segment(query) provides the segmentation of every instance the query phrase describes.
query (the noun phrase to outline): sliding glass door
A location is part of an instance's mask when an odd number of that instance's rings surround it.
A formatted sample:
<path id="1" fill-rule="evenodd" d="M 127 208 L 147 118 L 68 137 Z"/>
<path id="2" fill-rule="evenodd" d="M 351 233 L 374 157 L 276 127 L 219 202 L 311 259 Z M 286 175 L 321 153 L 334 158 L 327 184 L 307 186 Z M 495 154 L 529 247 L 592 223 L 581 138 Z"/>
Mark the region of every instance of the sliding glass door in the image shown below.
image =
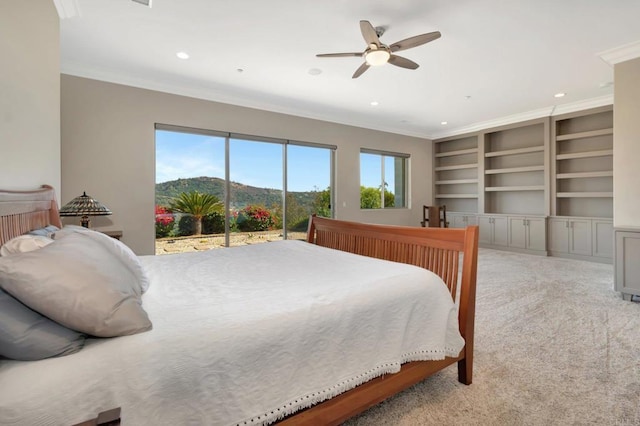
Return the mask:
<path id="1" fill-rule="evenodd" d="M 283 157 L 284 143 L 272 143 L 262 140 L 252 140 L 245 138 L 231 138 L 229 145 L 229 199 L 230 235 L 229 246 L 249 244 L 277 239 L 282 239 L 283 183 Z"/>
<path id="2" fill-rule="evenodd" d="M 163 125 L 156 125 L 156 253 L 205 250 L 210 248 L 258 243 L 280 239 L 304 239 L 310 213 L 332 218 L 332 181 L 335 146 L 323 145 Z"/>
<path id="3" fill-rule="evenodd" d="M 307 145 L 288 144 L 286 153 L 287 167 L 287 189 L 285 223 L 286 234 L 288 239 L 305 239 L 309 215 L 314 214 L 325 217 L 332 217 L 332 194 L 331 190 L 332 162 L 333 151 L 327 148 Z"/>

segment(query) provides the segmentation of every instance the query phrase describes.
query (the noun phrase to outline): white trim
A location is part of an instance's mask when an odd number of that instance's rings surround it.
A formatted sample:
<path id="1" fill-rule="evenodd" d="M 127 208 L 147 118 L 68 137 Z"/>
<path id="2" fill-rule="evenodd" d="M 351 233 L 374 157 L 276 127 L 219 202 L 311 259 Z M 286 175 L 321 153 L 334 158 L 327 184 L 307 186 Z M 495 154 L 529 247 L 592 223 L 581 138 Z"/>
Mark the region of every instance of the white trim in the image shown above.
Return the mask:
<path id="1" fill-rule="evenodd" d="M 60 19 L 63 19 L 76 17 L 80 17 L 81 15 L 77 0 L 53 0 L 54 4 L 56 8 Z"/>
<path id="2" fill-rule="evenodd" d="M 237 106 L 256 109 L 299 117 L 345 125 L 349 126 L 431 140 L 468 133 L 478 132 L 482 130 L 539 118 L 567 113 L 607 105 L 613 104 L 613 95 L 609 95 L 571 103 L 546 107 L 528 112 L 520 113 L 483 122 L 476 123 L 463 127 L 429 135 L 425 133 L 408 131 L 404 129 L 382 126 L 378 123 L 368 120 L 352 121 L 340 120 L 317 113 L 306 112 L 299 109 L 289 108 L 269 102 L 259 101 L 237 95 L 232 96 L 218 92 L 214 89 L 201 87 L 197 89 L 187 85 L 168 84 L 146 78 L 139 78 L 101 69 L 89 68 L 76 64 L 61 64 L 61 74 L 65 74 L 143 89 L 184 96 Z M 349 113 L 343 115 L 349 118 Z"/>
<path id="3" fill-rule="evenodd" d="M 481 131 L 487 129 L 543 117 L 552 116 L 613 104 L 613 95 L 607 95 L 601 97 L 584 100 L 571 103 L 543 108 L 536 110 L 504 117 L 493 120 L 477 123 L 461 128 L 456 129 L 446 132 L 442 132 L 431 136 L 430 139 L 436 139 Z"/>
<path id="4" fill-rule="evenodd" d="M 399 128 L 382 126 L 378 123 L 369 120 L 353 121 L 340 120 L 317 113 L 310 113 L 298 109 L 285 107 L 274 103 L 259 101 L 235 94 L 233 96 L 215 91 L 215 89 L 200 87 L 196 89 L 187 85 L 168 84 L 157 81 L 153 81 L 148 78 L 138 78 L 101 69 L 88 68 L 77 64 L 61 64 L 61 74 L 65 74 L 143 89 L 156 91 L 232 105 L 278 113 L 350 126 L 402 135 L 424 139 L 430 139 L 425 133 L 407 131 Z M 345 112 L 344 116 L 349 118 L 350 114 Z"/>
<path id="5" fill-rule="evenodd" d="M 622 62 L 640 57 L 640 40 L 635 42 L 630 43 L 599 53 L 598 55 L 601 59 L 611 66 Z"/>

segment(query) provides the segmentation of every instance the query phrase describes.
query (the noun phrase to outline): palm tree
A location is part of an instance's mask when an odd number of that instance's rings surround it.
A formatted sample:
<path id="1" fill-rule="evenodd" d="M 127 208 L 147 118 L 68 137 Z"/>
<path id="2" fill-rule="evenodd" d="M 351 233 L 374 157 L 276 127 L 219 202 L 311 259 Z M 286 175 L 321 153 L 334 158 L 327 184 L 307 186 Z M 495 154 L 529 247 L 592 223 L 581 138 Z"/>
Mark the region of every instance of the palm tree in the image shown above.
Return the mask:
<path id="1" fill-rule="evenodd" d="M 189 214 L 195 219 L 195 234 L 198 235 L 202 234 L 202 218 L 207 215 L 216 212 L 223 213 L 223 206 L 218 197 L 210 194 L 204 194 L 197 191 L 192 191 L 187 193 L 183 192 L 176 198 L 170 201 L 170 208 L 174 211 Z"/>

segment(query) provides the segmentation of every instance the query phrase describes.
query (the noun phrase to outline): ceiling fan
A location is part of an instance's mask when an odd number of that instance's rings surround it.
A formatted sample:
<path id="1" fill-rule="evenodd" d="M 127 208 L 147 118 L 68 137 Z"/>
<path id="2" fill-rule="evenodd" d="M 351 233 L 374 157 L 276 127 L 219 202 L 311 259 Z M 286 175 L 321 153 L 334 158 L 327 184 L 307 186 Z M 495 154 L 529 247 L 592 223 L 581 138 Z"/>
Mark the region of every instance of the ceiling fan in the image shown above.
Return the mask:
<path id="1" fill-rule="evenodd" d="M 368 46 L 363 52 L 338 53 L 316 54 L 317 57 L 364 57 L 365 61 L 353 74 L 352 78 L 356 78 L 363 74 L 370 66 L 378 66 L 387 63 L 400 67 L 410 69 L 416 69 L 420 66 L 412 61 L 403 57 L 395 55 L 394 53 L 400 51 L 419 46 L 441 37 L 441 33 L 437 31 L 419 35 L 399 41 L 390 45 L 385 45 L 378 39 L 384 32 L 384 27 L 373 27 L 369 21 L 361 20 L 360 27 L 362 35 Z"/>

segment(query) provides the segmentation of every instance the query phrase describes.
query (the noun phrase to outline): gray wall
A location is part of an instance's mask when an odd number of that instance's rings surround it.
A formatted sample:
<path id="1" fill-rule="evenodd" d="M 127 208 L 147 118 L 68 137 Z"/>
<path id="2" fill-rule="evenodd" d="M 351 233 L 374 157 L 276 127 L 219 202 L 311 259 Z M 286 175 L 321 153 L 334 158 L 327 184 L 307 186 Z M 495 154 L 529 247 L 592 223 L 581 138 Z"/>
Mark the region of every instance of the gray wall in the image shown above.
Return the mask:
<path id="1" fill-rule="evenodd" d="M 615 77 L 614 106 L 614 199 L 614 227 L 640 227 L 640 164 L 640 58 L 616 64 L 614 69 Z"/>
<path id="2" fill-rule="evenodd" d="M 32 0 L 28 1 L 2 0 L 0 4 L 0 189 L 33 189 L 45 183 L 54 186 L 59 192 L 61 179 L 60 164 L 60 62 L 59 19 L 52 0 Z"/>
<path id="3" fill-rule="evenodd" d="M 66 202 L 85 191 L 109 207 L 113 212 L 113 216 L 92 218 L 92 226 L 123 229 L 123 241 L 139 254 L 150 254 L 154 252 L 154 203 L 155 163 L 154 124 L 159 123 L 279 138 L 337 145 L 336 166 L 336 217 L 340 219 L 389 224 L 419 226 L 423 205 L 432 199 L 431 167 L 431 141 L 427 140 L 224 104 L 66 75 L 61 76 L 62 132 L 62 203 Z M 410 209 L 393 209 L 370 211 L 361 211 L 359 207 L 359 151 L 361 147 L 385 150 L 410 154 Z"/>

